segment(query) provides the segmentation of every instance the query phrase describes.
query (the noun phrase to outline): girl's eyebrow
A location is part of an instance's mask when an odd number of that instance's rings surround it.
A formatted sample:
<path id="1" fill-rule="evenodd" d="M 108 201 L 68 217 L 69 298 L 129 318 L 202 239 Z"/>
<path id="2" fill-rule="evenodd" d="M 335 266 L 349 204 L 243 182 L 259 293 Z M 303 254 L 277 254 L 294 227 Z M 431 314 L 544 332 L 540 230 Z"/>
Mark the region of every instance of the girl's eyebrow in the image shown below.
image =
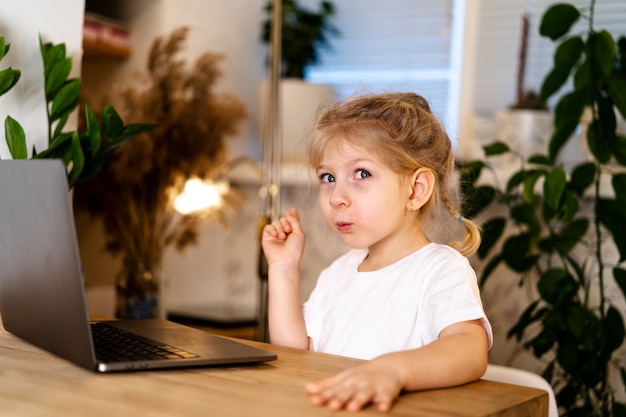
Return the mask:
<path id="1" fill-rule="evenodd" d="M 379 163 L 376 159 L 372 158 L 356 158 L 358 159 L 354 159 L 347 161 L 348 164 L 357 166 L 362 163 L 372 163 L 376 164 Z M 327 170 L 331 168 L 328 165 L 324 164 L 320 164 L 317 168 L 317 170 Z"/>

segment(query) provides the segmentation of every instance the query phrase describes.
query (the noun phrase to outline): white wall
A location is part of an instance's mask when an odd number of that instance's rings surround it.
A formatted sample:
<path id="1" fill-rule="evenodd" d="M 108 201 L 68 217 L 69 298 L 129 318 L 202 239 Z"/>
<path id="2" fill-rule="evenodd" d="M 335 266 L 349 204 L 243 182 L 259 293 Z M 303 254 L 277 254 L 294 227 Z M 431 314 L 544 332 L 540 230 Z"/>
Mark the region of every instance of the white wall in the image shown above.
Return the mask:
<path id="1" fill-rule="evenodd" d="M 43 68 L 39 48 L 39 35 L 45 42 L 66 43 L 67 55 L 73 57 L 73 71 L 71 75 L 77 78 L 80 74 L 82 55 L 82 31 L 84 16 L 84 0 L 25 0 L 18 2 L 14 0 L 0 0 L 0 33 L 11 46 L 9 54 L 0 62 L 0 68 L 11 67 L 22 70 L 22 77 L 16 86 L 8 93 L 0 98 L 0 158 L 8 160 L 9 154 L 4 132 L 4 120 L 8 114 L 18 121 L 26 131 L 29 153 L 33 145 L 40 151 L 47 147 L 47 125 L 45 109 L 45 97 L 43 89 Z M 68 122 L 68 127 L 75 126 L 76 120 Z"/>

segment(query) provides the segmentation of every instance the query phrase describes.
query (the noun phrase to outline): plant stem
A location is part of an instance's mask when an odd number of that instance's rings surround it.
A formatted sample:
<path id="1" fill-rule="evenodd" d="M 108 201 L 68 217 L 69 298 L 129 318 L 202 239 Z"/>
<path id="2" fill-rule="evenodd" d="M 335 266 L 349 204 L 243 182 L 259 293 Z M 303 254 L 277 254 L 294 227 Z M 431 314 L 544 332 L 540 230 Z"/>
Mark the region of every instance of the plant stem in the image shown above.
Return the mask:
<path id="1" fill-rule="evenodd" d="M 599 295 L 600 299 L 600 316 L 603 321 L 605 317 L 605 300 L 604 277 L 604 263 L 602 253 L 602 231 L 599 216 L 594 216 L 594 224 L 596 244 L 596 258 L 598 262 Z M 600 187 L 601 171 L 597 170 L 599 172 L 595 181 L 594 200 L 596 202 L 600 200 Z"/>
<path id="2" fill-rule="evenodd" d="M 524 88 L 525 74 L 527 55 L 528 41 L 530 21 L 530 14 L 526 10 L 522 17 L 522 31 L 520 45 L 518 66 L 517 79 L 517 86 L 516 93 L 517 99 L 516 104 L 521 104 L 524 99 Z"/>
<path id="3" fill-rule="evenodd" d="M 593 27 L 594 15 L 595 4 L 595 0 L 591 0 L 590 4 L 589 13 L 589 33 L 593 33 L 594 31 Z"/>

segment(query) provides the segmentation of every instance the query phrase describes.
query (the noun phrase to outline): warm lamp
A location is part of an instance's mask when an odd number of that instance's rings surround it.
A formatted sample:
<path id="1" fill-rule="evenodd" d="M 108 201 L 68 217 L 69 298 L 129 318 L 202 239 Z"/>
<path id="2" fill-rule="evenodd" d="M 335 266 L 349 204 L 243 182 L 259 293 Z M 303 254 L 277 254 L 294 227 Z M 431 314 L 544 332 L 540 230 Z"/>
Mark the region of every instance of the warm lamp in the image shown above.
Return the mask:
<path id="1" fill-rule="evenodd" d="M 207 180 L 202 180 L 198 178 L 192 178 L 187 180 L 184 186 L 183 192 L 174 198 L 174 207 L 177 212 L 183 215 L 187 215 L 220 208 L 223 203 L 223 197 L 229 192 L 230 188 L 229 183 L 224 180 L 215 181 Z"/>

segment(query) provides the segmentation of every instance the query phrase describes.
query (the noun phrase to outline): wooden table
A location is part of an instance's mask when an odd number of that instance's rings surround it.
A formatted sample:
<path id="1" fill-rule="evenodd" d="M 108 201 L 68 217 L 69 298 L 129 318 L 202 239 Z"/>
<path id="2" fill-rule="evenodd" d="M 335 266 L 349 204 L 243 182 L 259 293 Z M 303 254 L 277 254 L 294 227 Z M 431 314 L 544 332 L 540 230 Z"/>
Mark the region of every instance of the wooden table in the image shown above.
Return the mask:
<path id="1" fill-rule="evenodd" d="M 281 347 L 245 340 L 239 341 L 277 352 L 278 360 L 259 365 L 115 374 L 98 374 L 87 371 L 27 343 L 8 333 L 2 328 L 0 332 L 0 415 L 13 417 L 24 416 L 102 417 L 121 416 L 179 416 L 228 417 L 232 416 L 277 417 L 296 417 L 342 415 L 354 415 L 344 411 L 336 413 L 324 408 L 311 405 L 303 387 L 307 382 L 331 375 L 358 362 L 354 359 Z M 545 391 L 483 380 L 460 387 L 405 394 L 400 397 L 388 416 L 450 417 L 515 416 L 547 416 L 548 398 Z M 384 415 L 369 407 L 357 415 L 362 416 Z"/>

